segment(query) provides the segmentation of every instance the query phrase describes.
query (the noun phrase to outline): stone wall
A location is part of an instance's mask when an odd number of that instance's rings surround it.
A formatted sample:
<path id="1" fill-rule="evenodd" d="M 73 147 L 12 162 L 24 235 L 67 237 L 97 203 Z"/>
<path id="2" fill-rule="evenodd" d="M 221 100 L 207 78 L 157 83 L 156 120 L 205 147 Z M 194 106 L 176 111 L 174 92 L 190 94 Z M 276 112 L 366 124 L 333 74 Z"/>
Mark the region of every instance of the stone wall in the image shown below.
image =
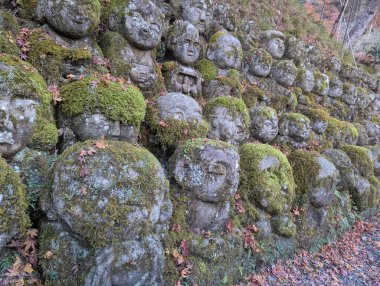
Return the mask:
<path id="1" fill-rule="evenodd" d="M 173 285 L 178 281 L 184 285 L 230 285 L 262 266 L 291 255 L 299 248 L 316 249 L 349 228 L 358 216 L 378 209 L 380 197 L 380 78 L 323 53 L 293 36 L 277 30 L 251 31 L 249 19 L 237 19 L 229 5 L 212 5 L 206 0 L 177 1 L 141 0 L 120 1 L 76 0 L 71 1 L 39 0 L 35 1 L 18 1 L 17 18 L 11 14 L 12 4 L 3 0 L 0 12 L 0 154 L 0 259 L 7 259 L 13 254 L 6 246 L 12 238 L 22 237 L 31 224 L 39 229 L 39 270 L 45 285 Z"/>

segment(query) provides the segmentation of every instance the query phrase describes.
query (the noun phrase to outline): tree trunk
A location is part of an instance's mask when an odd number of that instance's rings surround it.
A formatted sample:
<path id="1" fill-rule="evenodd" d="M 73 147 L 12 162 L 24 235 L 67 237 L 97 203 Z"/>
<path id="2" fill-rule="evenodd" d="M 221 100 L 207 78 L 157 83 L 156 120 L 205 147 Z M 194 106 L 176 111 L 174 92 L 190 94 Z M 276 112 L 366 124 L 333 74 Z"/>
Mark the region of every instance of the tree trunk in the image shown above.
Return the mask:
<path id="1" fill-rule="evenodd" d="M 348 36 L 350 41 L 352 45 L 356 45 L 355 44 L 365 32 L 367 28 L 370 23 L 374 18 L 379 11 L 380 5 L 380 0 L 371 0 L 367 5 L 367 6 L 363 12 L 358 16 L 357 20 L 354 25 L 351 29 Z M 347 41 L 346 45 L 349 42 Z"/>

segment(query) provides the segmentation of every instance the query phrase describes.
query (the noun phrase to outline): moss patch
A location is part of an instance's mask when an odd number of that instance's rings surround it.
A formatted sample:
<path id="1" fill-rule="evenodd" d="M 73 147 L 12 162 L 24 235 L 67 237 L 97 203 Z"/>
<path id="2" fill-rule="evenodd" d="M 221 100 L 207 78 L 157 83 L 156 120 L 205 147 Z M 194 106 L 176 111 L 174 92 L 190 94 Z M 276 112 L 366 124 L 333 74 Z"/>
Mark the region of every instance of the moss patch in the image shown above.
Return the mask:
<path id="1" fill-rule="evenodd" d="M 222 96 L 213 99 L 208 102 L 204 108 L 204 113 L 206 117 L 212 114 L 213 110 L 218 107 L 222 107 L 226 108 L 233 119 L 235 119 L 240 116 L 241 116 L 242 114 L 246 124 L 250 122 L 248 110 L 243 100 L 234 97 L 226 96 Z"/>
<path id="2" fill-rule="evenodd" d="M 38 0 L 17 0 L 16 4 L 17 3 L 19 7 L 19 15 L 22 19 L 23 18 L 31 20 L 36 20 L 37 16 L 36 14 L 37 12 L 37 6 Z"/>
<path id="3" fill-rule="evenodd" d="M 195 67 L 202 76 L 203 80 L 207 83 L 211 81 L 212 80 L 216 79 L 216 78 L 218 74 L 218 69 L 216 65 L 211 61 L 206 59 L 202 59 L 196 63 Z"/>
<path id="4" fill-rule="evenodd" d="M 370 178 L 373 176 L 374 172 L 374 166 L 369 154 L 370 151 L 366 148 L 358 146 L 350 145 L 346 145 L 341 148 L 350 158 L 353 164 L 358 170 L 360 175 L 366 178 Z"/>
<path id="5" fill-rule="evenodd" d="M 137 87 L 131 85 L 125 86 L 116 82 L 111 82 L 107 83 L 94 77 L 89 77 L 78 81 L 70 83 L 62 87 L 61 92 L 62 102 L 61 107 L 63 112 L 69 116 L 73 116 L 81 114 L 85 112 L 93 113 L 100 112 L 105 115 L 108 119 L 115 121 L 120 121 L 127 124 L 139 126 L 145 115 L 146 107 L 143 96 Z"/>

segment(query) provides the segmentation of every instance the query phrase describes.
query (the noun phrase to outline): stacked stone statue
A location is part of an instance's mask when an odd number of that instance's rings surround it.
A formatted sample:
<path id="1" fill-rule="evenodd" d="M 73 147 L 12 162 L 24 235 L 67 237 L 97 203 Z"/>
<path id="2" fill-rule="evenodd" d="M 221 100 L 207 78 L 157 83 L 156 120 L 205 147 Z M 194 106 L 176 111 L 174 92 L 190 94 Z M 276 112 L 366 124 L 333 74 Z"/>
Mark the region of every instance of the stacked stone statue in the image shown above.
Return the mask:
<path id="1" fill-rule="evenodd" d="M 343 63 L 337 58 L 323 58 L 316 48 L 309 48 L 297 37 L 275 30 L 258 31 L 252 19 L 240 19 L 229 4 L 214 5 L 208 0 L 155 1 L 151 0 L 110 1 L 88 0 L 39 0 L 20 3 L 18 15 L 13 16 L 7 3 L 0 2 L 0 223 L 0 261 L 13 255 L 6 245 L 13 239 L 23 237 L 30 225 L 39 226 L 39 268 L 45 285 L 85 286 L 174 285 L 178 281 L 192 285 L 228 285 L 236 283 L 252 268 L 246 266 L 271 263 L 277 258 L 294 253 L 295 249 L 315 247 L 350 227 L 354 222 L 357 212 L 371 213 L 380 203 L 380 78 Z M 17 35 L 22 35 L 29 46 L 22 54 L 14 43 Z M 181 276 L 183 268 L 190 273 Z"/>

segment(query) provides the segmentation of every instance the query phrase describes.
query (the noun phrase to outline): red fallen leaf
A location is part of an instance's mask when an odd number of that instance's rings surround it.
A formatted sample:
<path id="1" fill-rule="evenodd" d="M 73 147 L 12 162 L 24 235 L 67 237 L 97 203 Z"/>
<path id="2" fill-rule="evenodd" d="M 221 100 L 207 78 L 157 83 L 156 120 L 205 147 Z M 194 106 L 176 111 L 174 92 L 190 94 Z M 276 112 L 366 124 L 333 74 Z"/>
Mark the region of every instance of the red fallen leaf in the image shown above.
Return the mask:
<path id="1" fill-rule="evenodd" d="M 189 130 L 188 129 L 184 129 L 184 131 L 183 132 L 185 136 L 187 136 L 189 132 Z"/>
<path id="2" fill-rule="evenodd" d="M 230 233 L 232 232 L 234 225 L 233 226 L 233 222 L 230 218 L 227 222 L 226 227 L 227 232 Z"/>
<path id="3" fill-rule="evenodd" d="M 87 150 L 87 154 L 90 156 L 91 156 L 95 154 L 96 154 L 96 150 L 91 147 Z"/>
<path id="4" fill-rule="evenodd" d="M 177 232 L 181 231 L 182 229 L 181 225 L 177 224 L 174 224 L 171 229 L 172 231 Z"/>
<path id="5" fill-rule="evenodd" d="M 237 200 L 241 199 L 241 198 L 240 194 L 237 193 L 236 192 L 234 196 L 235 200 Z"/>
<path id="6" fill-rule="evenodd" d="M 183 257 L 187 257 L 189 253 L 189 251 L 186 245 L 186 240 L 182 240 L 180 244 L 181 253 Z"/>
<path id="7" fill-rule="evenodd" d="M 38 235 L 38 230 L 34 228 L 31 228 L 27 230 L 27 236 L 31 238 L 36 238 Z"/>
<path id="8" fill-rule="evenodd" d="M 33 251 L 36 250 L 36 241 L 33 239 L 28 239 L 23 243 L 24 251 L 27 252 L 31 250 Z"/>
<path id="9" fill-rule="evenodd" d="M 105 149 L 106 147 L 106 143 L 104 139 L 104 137 L 101 137 L 99 140 L 95 141 L 94 142 L 95 146 L 100 149 Z"/>
<path id="10" fill-rule="evenodd" d="M 235 203 L 235 211 L 240 214 L 246 213 L 244 212 L 246 211 L 241 201 L 239 200 L 238 199 Z"/>
<path id="11" fill-rule="evenodd" d="M 164 120 L 160 120 L 159 123 L 159 125 L 165 128 L 169 127 L 168 126 L 168 125 Z"/>
<path id="12" fill-rule="evenodd" d="M 80 170 L 80 177 L 83 178 L 88 174 L 88 171 L 86 166 L 82 166 Z"/>

